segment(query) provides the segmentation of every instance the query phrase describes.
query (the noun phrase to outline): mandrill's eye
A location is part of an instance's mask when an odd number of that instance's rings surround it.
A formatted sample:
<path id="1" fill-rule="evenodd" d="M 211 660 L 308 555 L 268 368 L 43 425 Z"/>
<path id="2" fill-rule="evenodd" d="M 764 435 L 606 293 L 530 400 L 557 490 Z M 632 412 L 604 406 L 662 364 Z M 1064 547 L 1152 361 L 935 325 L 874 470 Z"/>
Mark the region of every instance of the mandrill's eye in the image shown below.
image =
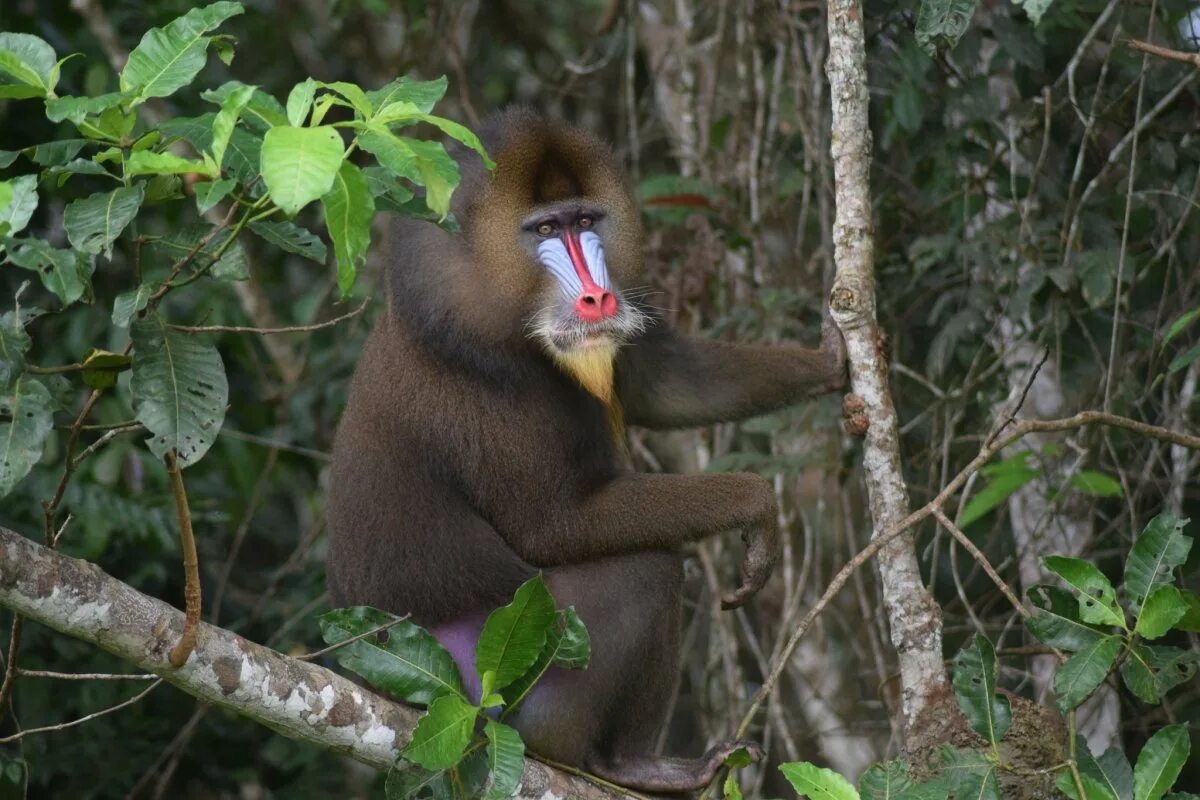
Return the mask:
<path id="1" fill-rule="evenodd" d="M 578 219 L 577 223 L 580 228 L 585 229 L 592 227 L 593 223 L 593 219 L 588 216 L 583 216 Z"/>
<path id="2" fill-rule="evenodd" d="M 538 234 L 542 236 L 549 236 L 554 233 L 555 227 L 553 223 L 548 222 L 544 222 L 540 224 L 536 228 Z"/>

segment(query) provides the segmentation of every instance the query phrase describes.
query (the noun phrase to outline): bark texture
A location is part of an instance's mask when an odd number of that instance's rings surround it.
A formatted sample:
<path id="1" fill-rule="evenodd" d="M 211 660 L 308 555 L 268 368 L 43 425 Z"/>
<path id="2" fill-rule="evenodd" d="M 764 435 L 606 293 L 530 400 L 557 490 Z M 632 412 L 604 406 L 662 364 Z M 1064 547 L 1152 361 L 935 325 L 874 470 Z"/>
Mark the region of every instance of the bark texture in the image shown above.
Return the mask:
<path id="1" fill-rule="evenodd" d="M 341 752 L 378 769 L 387 770 L 408 741 L 420 711 L 383 698 L 318 665 L 291 658 L 220 628 L 201 623 L 194 649 L 181 669 L 171 668 L 167 656 L 183 631 L 184 615 L 166 603 L 143 594 L 90 563 L 62 555 L 9 530 L 0 527 L 0 604 L 59 632 L 91 643 L 143 670 L 152 672 L 188 694 L 239 713 L 280 733 Z M 624 796 L 528 759 L 518 798 L 595 800 Z"/>
<path id="2" fill-rule="evenodd" d="M 863 468 L 869 496 L 874 533 L 894 527 L 909 513 L 909 498 L 900 467 L 898 426 L 887 377 L 887 365 L 875 316 L 875 287 L 873 269 L 873 226 L 869 182 L 871 139 L 868 117 L 868 90 L 861 9 L 858 0 L 832 0 L 828 6 L 829 56 L 826 65 L 832 100 L 831 154 L 834 166 L 836 210 L 833 232 L 836 273 L 831 299 L 832 313 L 845 337 L 853 392 L 862 399 L 869 424 L 864 443 Z M 898 654 L 905 730 L 909 730 L 931 702 L 947 690 L 943 665 L 941 612 L 921 580 L 912 533 L 887 544 L 877 557 L 892 642 Z"/>

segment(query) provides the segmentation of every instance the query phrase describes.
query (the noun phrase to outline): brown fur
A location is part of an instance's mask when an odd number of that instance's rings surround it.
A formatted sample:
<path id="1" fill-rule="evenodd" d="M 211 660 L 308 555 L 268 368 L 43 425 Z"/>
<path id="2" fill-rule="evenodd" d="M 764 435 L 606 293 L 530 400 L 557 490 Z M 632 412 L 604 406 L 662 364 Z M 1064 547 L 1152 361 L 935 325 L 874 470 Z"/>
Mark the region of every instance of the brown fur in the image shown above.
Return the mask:
<path id="1" fill-rule="evenodd" d="M 498 165 L 493 179 L 472 155 L 459 155 L 465 176 L 453 204 L 464 234 L 452 235 L 427 222 L 397 221 L 387 309 L 363 351 L 334 447 L 330 500 L 329 589 L 335 605 L 366 604 L 405 614 L 437 631 L 475 619 L 508 600 L 521 582 L 542 569 L 560 607 L 574 604 L 591 633 L 594 661 L 586 671 L 559 674 L 535 692 L 513 719 L 531 751 L 645 790 L 684 791 L 707 783 L 733 743 L 693 760 L 650 757 L 678 671 L 681 586 L 680 544 L 733 529 L 743 528 L 748 542 L 743 585 L 725 598 L 731 606 L 742 603 L 765 582 L 778 551 L 774 493 L 766 480 L 753 474 L 666 475 L 624 473 L 611 428 L 622 410 L 631 424 L 672 427 L 746 417 L 837 387 L 844 379 L 844 355 L 836 329 L 827 329 L 820 349 L 722 344 L 675 335 L 654 316 L 648 328 L 609 357 L 561 355 L 527 336 L 528 323 L 548 303 L 548 274 L 518 243 L 518 228 L 533 208 L 575 198 L 605 210 L 602 239 L 615 291 L 640 283 L 641 225 L 624 177 L 608 149 L 589 134 L 516 110 L 486 124 L 481 136 Z"/>

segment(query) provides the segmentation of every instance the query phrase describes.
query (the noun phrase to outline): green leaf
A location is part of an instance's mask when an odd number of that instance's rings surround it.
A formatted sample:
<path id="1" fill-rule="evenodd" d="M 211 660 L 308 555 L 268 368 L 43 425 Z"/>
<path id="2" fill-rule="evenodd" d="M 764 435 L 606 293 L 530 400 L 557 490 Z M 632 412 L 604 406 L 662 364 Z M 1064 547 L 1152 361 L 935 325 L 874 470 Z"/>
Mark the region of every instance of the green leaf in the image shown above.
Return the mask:
<path id="1" fill-rule="evenodd" d="M 236 185 L 236 181 L 230 178 L 213 181 L 200 181 L 193 184 L 193 188 L 198 213 L 203 214 L 213 207 L 228 195 Z"/>
<path id="2" fill-rule="evenodd" d="M 25 329 L 20 315 L 11 311 L 0 315 L 0 389 L 7 389 L 16 377 L 24 370 L 26 354 L 30 348 L 31 340 Z"/>
<path id="3" fill-rule="evenodd" d="M 367 92 L 367 98 L 373 108 L 381 109 L 392 102 L 405 101 L 412 103 L 421 113 L 429 113 L 437 102 L 444 96 L 448 85 L 445 75 L 431 81 L 417 81 L 405 76 L 392 81 L 378 90 Z"/>
<path id="4" fill-rule="evenodd" d="M 457 695 L 448 694 L 435 699 L 430 705 L 427 713 L 420 718 L 409 743 L 402 753 L 403 757 L 429 770 L 446 769 L 458 763 L 471 740 L 477 709 Z"/>
<path id="5" fill-rule="evenodd" d="M 132 358 L 125 354 L 92 348 L 82 362 L 85 368 L 82 372 L 82 377 L 85 384 L 94 389 L 104 389 L 113 388 L 116 384 L 118 374 L 131 366 Z"/>
<path id="6" fill-rule="evenodd" d="M 996 771 L 996 765 L 976 751 L 958 751 L 943 745 L 941 752 L 943 767 L 943 774 L 948 782 L 956 800 L 1001 800 Z"/>
<path id="7" fill-rule="evenodd" d="M 430 771 L 406 762 L 402 762 L 389 771 L 385 783 L 385 800 L 412 800 L 416 798 L 428 798 L 432 800 L 459 800 L 455 793 L 449 769 Z"/>
<path id="8" fill-rule="evenodd" d="M 272 222 L 266 221 L 249 223 L 249 229 L 268 242 L 288 252 L 299 255 L 324 265 L 327 255 L 326 246 L 314 233 L 291 222 L 283 221 Z"/>
<path id="9" fill-rule="evenodd" d="M 1168 374 L 1172 374 L 1186 368 L 1200 357 L 1200 344 L 1198 344 L 1175 357 L 1168 365 L 1167 370 Z"/>
<path id="10" fill-rule="evenodd" d="M 476 668 L 480 675 L 489 670 L 496 672 L 494 689 L 502 689 L 520 677 L 535 663 L 545 644 L 548 632 L 557 617 L 554 602 L 540 575 L 528 580 L 517 590 L 511 603 L 495 610 L 488 616 L 476 647 Z"/>
<path id="11" fill-rule="evenodd" d="M 368 126 L 358 136 L 357 141 L 362 148 L 376 156 L 381 165 L 396 175 L 424 186 L 426 190 L 426 205 L 442 219 L 448 213 L 450 196 L 460 179 L 458 167 L 439 143 L 417 140 L 396 136 L 382 126 Z"/>
<path id="12" fill-rule="evenodd" d="M 1173 579 L 1172 570 L 1184 563 L 1190 551 L 1192 540 L 1181 532 L 1189 520 L 1178 518 L 1168 512 L 1164 512 L 1152 519 L 1135 542 L 1126 561 L 1124 577 L 1125 589 L 1133 611 L 1137 613 L 1145 599 L 1159 586 L 1171 583 Z"/>
<path id="13" fill-rule="evenodd" d="M 1200 305 L 1198 307 L 1182 314 L 1169 326 L 1162 343 L 1164 347 L 1172 340 L 1186 329 L 1200 317 Z"/>
<path id="14" fill-rule="evenodd" d="M 1059 696 L 1057 702 L 1058 707 L 1064 714 L 1082 703 L 1104 680 L 1112 668 L 1121 648 L 1123 641 L 1120 636 L 1107 636 L 1074 654 L 1057 671 L 1055 677 L 1055 691 Z"/>
<path id="15" fill-rule="evenodd" d="M 1051 586 L 1037 585 L 1029 593 L 1035 605 L 1033 615 L 1025 620 L 1026 627 L 1041 641 L 1053 647 L 1068 651 L 1078 651 L 1093 645 L 1107 634 L 1084 623 L 1079 619 L 1079 604 L 1075 597 L 1064 590 Z"/>
<path id="16" fill-rule="evenodd" d="M 113 324 L 119 327 L 124 327 L 128 326 L 134 315 L 144 309 L 155 288 L 151 283 L 143 283 L 135 290 L 118 294 L 114 301 L 112 317 Z"/>
<path id="17" fill-rule="evenodd" d="M 383 167 L 378 165 L 373 165 L 362 170 L 368 181 L 371 193 L 376 200 L 376 209 L 404 214 L 409 210 L 404 206 L 413 199 L 413 192 L 399 182 L 394 175 Z"/>
<path id="18" fill-rule="evenodd" d="M 845 778 L 833 770 L 818 767 L 810 762 L 783 763 L 779 769 L 801 797 L 808 797 L 814 800 L 858 800 L 859 794 L 853 785 Z"/>
<path id="19" fill-rule="evenodd" d="M 285 109 L 273 96 L 257 88 L 251 94 L 250 98 L 242 112 L 242 119 L 257 130 L 264 132 L 272 127 L 288 124 Z M 200 96 L 206 101 L 222 105 L 230 95 L 247 85 L 239 81 L 229 81 L 216 89 L 203 92 Z"/>
<path id="20" fill-rule="evenodd" d="M 0 74 L 5 74 L 30 92 L 23 93 L 19 90 L 6 95 L 10 97 L 44 97 L 52 94 L 57 82 L 56 54 L 53 48 L 41 38 L 30 34 L 9 32 L 1 32 L 0 37 Z"/>
<path id="21" fill-rule="evenodd" d="M 963 528 L 982 517 L 1005 501 L 1020 488 L 1035 479 L 1039 474 L 1038 470 L 1028 466 L 1027 462 L 1033 453 L 1023 452 L 1011 458 L 983 468 L 980 472 L 990 480 L 966 505 L 961 511 L 959 522 Z"/>
<path id="22" fill-rule="evenodd" d="M 249 263 L 244 249 L 240 241 L 234 241 L 213 265 L 209 273 L 213 279 L 228 281 L 243 281 L 249 279 Z"/>
<path id="23" fill-rule="evenodd" d="M 997 695 L 997 663 L 994 648 L 986 637 L 976 633 L 971 644 L 963 648 L 956 657 L 953 678 L 954 693 L 959 706 L 974 731 L 995 746 L 1009 728 L 1012 720 L 1010 703 L 1007 698 Z"/>
<path id="24" fill-rule="evenodd" d="M 1200 654 L 1172 647 L 1163 647 L 1140 644 L 1131 647 L 1121 667 L 1121 675 L 1126 685 L 1135 696 L 1149 704 L 1156 704 L 1171 689 L 1192 678 L 1195 674 Z"/>
<path id="25" fill-rule="evenodd" d="M 217 437 L 222 426 L 228 399 L 228 386 L 223 364 L 216 348 L 197 337 L 171 329 L 161 317 L 153 314 L 132 323 L 131 334 L 134 351 L 132 379 L 130 385 L 135 416 L 151 434 L 146 444 L 160 460 L 169 452 L 176 451 L 180 467 L 190 466 L 203 457 Z"/>
<path id="26" fill-rule="evenodd" d="M 0 396 L 0 414 L 9 419 L 0 423 L 0 497 L 8 495 L 19 482 L 41 458 L 45 439 L 53 427 L 52 411 L 53 403 L 50 393 L 42 383 L 30 376 L 20 375 L 15 380 L 9 390 Z"/>
<path id="27" fill-rule="evenodd" d="M 526 672 L 503 689 L 503 697 L 507 707 L 506 714 L 516 709 L 549 668 L 553 665 L 568 669 L 585 669 L 590 661 L 590 641 L 586 628 L 572 606 L 558 613 L 558 619 L 547 631 L 546 642 L 534 663 Z"/>
<path id="28" fill-rule="evenodd" d="M 92 254 L 104 253 L 106 258 L 111 258 L 112 244 L 125 228 L 136 216 L 145 196 L 145 184 L 129 188 L 124 187 L 108 192 L 100 192 L 72 202 L 65 207 L 64 225 L 68 239 L 75 249 Z"/>
<path id="29" fill-rule="evenodd" d="M 858 789 L 863 800 L 902 800 L 913 787 L 907 764 L 899 760 L 893 760 L 878 764 L 865 771 L 860 777 Z"/>
<path id="30" fill-rule="evenodd" d="M 1142 606 L 1135 628 L 1135 633 L 1147 639 L 1156 639 L 1167 633 L 1184 615 L 1187 610 L 1187 605 L 1180 591 L 1173 586 L 1163 585 L 1153 591 Z"/>
<path id="31" fill-rule="evenodd" d="M 8 225 L 8 235 L 13 235 L 24 229 L 28 224 L 38 204 L 37 175 L 22 175 L 11 180 L 3 182 L 10 192 L 10 199 L 7 205 L 0 207 L 0 222 Z"/>
<path id="32" fill-rule="evenodd" d="M 1084 470 L 1072 475 L 1070 481 L 1071 485 L 1085 494 L 1104 497 L 1118 497 L 1122 495 L 1123 491 L 1121 484 L 1115 479 L 1107 474 L 1095 471 Z"/>
<path id="33" fill-rule="evenodd" d="M 120 90 L 131 94 L 134 105 L 154 97 L 165 97 L 190 83 L 204 66 L 210 37 L 203 35 L 231 17 L 243 13 L 242 4 L 235 2 L 218 2 L 199 8 L 195 8 L 161 28 L 151 28 L 131 53 L 120 77 Z"/>
<path id="34" fill-rule="evenodd" d="M 1108 579 L 1094 565 L 1081 559 L 1058 556 L 1047 556 L 1042 560 L 1045 568 L 1057 575 L 1077 590 L 1081 620 L 1088 623 L 1126 627 L 1123 613 L 1117 602 L 1114 588 Z"/>
<path id="35" fill-rule="evenodd" d="M 371 119 L 371 128 L 386 127 L 424 122 L 439 128 L 448 135 L 478 153 L 488 169 L 494 169 L 495 165 L 488 155 L 481 142 L 475 134 L 460 124 L 444 118 L 423 113 L 413 104 L 407 101 L 396 101 L 382 107 Z"/>
<path id="36" fill-rule="evenodd" d="M 443 695 L 453 695 L 466 699 L 460 675 L 452 657 L 430 633 L 407 619 L 388 627 L 385 640 L 375 636 L 366 637 L 333 651 L 340 664 L 365 678 L 371 685 L 406 702 L 427 705 Z M 334 609 L 318 619 L 325 642 L 334 645 L 397 620 L 396 616 L 368 607 Z"/>
<path id="37" fill-rule="evenodd" d="M 68 120 L 77 126 L 83 123 L 86 117 L 104 112 L 119 105 L 125 97 L 120 93 L 108 93 L 91 97 L 87 96 L 77 97 L 70 96 L 47 98 L 45 102 L 46 116 L 50 121 L 57 122 Z"/>
<path id="38" fill-rule="evenodd" d="M 918 14 L 916 28 L 916 41 L 929 56 L 936 56 L 939 49 L 952 49 L 965 32 L 978 5 L 978 0 L 922 0 Z"/>
<path id="39" fill-rule="evenodd" d="M 256 91 L 256 87 L 243 85 L 232 90 L 222 102 L 220 108 L 213 121 L 213 131 L 211 149 L 213 160 L 219 170 L 224 160 L 225 153 L 240 115 Z"/>
<path id="40" fill-rule="evenodd" d="M 370 243 L 371 224 L 375 213 L 374 202 L 364 175 L 354 164 L 347 161 L 342 164 L 334 181 L 333 189 L 321 199 L 328 232 L 333 243 L 337 267 L 337 280 L 340 293 L 344 299 L 348 295 L 354 283 L 359 263 L 365 261 Z"/>
<path id="41" fill-rule="evenodd" d="M 372 115 L 374 108 L 366 93 L 355 84 L 340 81 L 329 83 L 320 83 L 321 86 L 337 93 L 347 100 L 361 118 L 365 120 Z"/>
<path id="42" fill-rule="evenodd" d="M 304 81 L 296 84 L 288 95 L 286 107 L 288 121 L 291 126 L 302 127 L 306 121 L 312 106 L 317 84 L 312 78 L 308 78 Z"/>
<path id="43" fill-rule="evenodd" d="M 80 174 L 105 176 L 115 180 L 119 180 L 100 164 L 93 161 L 79 158 L 62 165 L 51 167 L 44 172 L 45 178 L 57 178 L 57 185 L 60 189 L 72 175 Z"/>
<path id="44" fill-rule="evenodd" d="M 273 201 L 289 216 L 293 216 L 304 206 L 329 192 L 344 158 L 343 141 L 334 127 L 301 128 L 280 126 L 270 129 L 264 137 L 261 154 L 261 171 Z"/>
<path id="45" fill-rule="evenodd" d="M 1077 735 L 1077 744 L 1076 749 L 1079 768 L 1082 774 L 1091 778 L 1103 787 L 1105 791 L 1116 800 L 1133 800 L 1133 775 L 1132 768 L 1123 752 L 1115 747 L 1110 748 L 1098 758 L 1093 757 L 1083 737 Z"/>
<path id="46" fill-rule="evenodd" d="M 748 751 L 744 748 L 737 748 L 724 759 L 724 764 L 728 769 L 726 777 L 723 783 L 723 792 L 724 800 L 742 800 L 743 797 L 736 773 L 741 769 L 750 765 L 753 761 Z"/>
<path id="47" fill-rule="evenodd" d="M 17 240 L 9 238 L 4 241 L 8 252 L 8 260 L 16 266 L 36 272 L 45 288 L 56 295 L 64 307 L 78 301 L 90 287 L 90 262 L 81 254 L 71 250 L 53 248 L 46 241 L 38 239 Z"/>
<path id="48" fill-rule="evenodd" d="M 1023 8 L 1030 19 L 1035 25 L 1039 23 L 1041 18 L 1050 7 L 1052 0 L 1014 0 L 1016 5 Z"/>
<path id="49" fill-rule="evenodd" d="M 487 755 L 489 768 L 492 778 L 491 784 L 483 800 L 505 800 L 515 793 L 520 783 L 524 768 L 524 745 L 516 729 L 490 719 L 485 725 L 484 731 L 488 741 Z"/>
<path id="50" fill-rule="evenodd" d="M 1086 800 L 1118 800 L 1107 787 L 1092 776 L 1081 772 L 1080 781 L 1086 794 Z M 1055 784 L 1058 789 L 1073 800 L 1085 800 L 1078 791 L 1073 774 L 1068 770 L 1064 770 L 1059 774 Z"/>
<path id="51" fill-rule="evenodd" d="M 584 624 L 573 607 L 569 607 L 562 612 L 563 628 L 553 656 L 553 664 L 564 668 L 580 670 L 586 668 L 590 661 L 590 637 Z"/>
<path id="52" fill-rule="evenodd" d="M 1191 742 L 1185 725 L 1172 725 L 1163 728 L 1147 741 L 1139 755 L 1134 770 L 1134 800 L 1160 800 L 1173 785 L 1189 755 Z"/>
<path id="53" fill-rule="evenodd" d="M 169 152 L 158 153 L 148 150 L 141 150 L 131 154 L 126 163 L 126 174 L 130 176 L 155 175 L 198 174 L 212 178 L 216 173 L 215 166 L 198 160 L 186 159 Z"/>
<path id="54" fill-rule="evenodd" d="M 10 183 L 6 181 L 0 181 L 0 212 L 4 211 L 12 200 L 14 192 Z"/>

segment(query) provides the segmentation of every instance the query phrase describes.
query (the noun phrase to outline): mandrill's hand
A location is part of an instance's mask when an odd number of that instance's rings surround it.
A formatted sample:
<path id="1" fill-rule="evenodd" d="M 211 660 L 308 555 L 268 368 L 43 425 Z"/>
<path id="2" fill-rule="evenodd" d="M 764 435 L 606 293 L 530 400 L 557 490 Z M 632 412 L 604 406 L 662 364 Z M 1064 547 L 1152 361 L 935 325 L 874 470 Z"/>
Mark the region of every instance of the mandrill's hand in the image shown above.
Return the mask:
<path id="1" fill-rule="evenodd" d="M 838 390 L 845 386 L 847 379 L 847 355 L 846 346 L 842 333 L 833 319 L 828 304 L 823 311 L 822 330 L 820 350 L 828 369 L 828 377 L 819 390 L 822 393 Z"/>
<path id="2" fill-rule="evenodd" d="M 764 586 L 781 554 L 781 542 L 776 518 L 773 517 L 761 524 L 746 529 L 742 537 L 746 547 L 742 566 L 743 582 L 739 588 L 722 596 L 722 608 L 726 610 L 736 608 L 742 605 Z"/>

